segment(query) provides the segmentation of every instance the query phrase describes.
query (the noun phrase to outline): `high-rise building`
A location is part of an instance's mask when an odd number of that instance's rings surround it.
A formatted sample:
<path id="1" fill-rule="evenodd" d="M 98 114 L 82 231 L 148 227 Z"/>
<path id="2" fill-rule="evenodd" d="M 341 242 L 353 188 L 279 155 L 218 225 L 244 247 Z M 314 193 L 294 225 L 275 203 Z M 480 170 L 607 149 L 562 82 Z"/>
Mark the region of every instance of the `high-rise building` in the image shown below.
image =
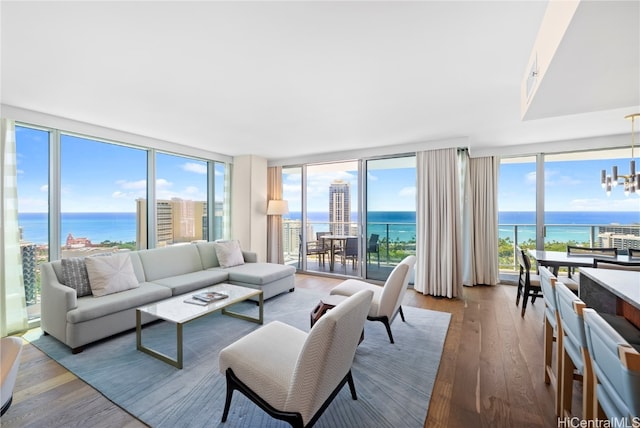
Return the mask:
<path id="1" fill-rule="evenodd" d="M 193 201 L 174 198 L 170 200 L 157 200 L 156 205 L 156 246 L 163 246 L 181 242 L 189 242 L 197 240 L 206 239 L 207 228 L 205 227 L 207 219 L 206 201 Z M 139 248 L 146 248 L 147 238 L 147 212 L 145 199 L 138 199 L 136 216 L 137 222 L 137 241 Z"/>
<path id="2" fill-rule="evenodd" d="M 334 182 L 330 184 L 329 195 L 329 212 L 330 232 L 336 235 L 348 235 L 350 232 L 350 184 L 342 180 L 334 180 Z"/>

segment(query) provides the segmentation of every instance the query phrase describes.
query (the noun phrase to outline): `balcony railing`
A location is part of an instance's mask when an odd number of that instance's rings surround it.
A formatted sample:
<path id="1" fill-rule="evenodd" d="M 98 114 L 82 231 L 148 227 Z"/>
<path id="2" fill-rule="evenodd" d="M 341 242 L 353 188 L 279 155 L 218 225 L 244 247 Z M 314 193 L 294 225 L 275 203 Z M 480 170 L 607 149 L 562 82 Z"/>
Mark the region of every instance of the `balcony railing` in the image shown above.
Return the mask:
<path id="1" fill-rule="evenodd" d="M 550 251 L 566 251 L 566 245 L 577 245 L 595 247 L 614 247 L 623 252 L 630 248 L 640 249 L 640 225 L 616 225 L 612 224 L 598 225 L 552 224 L 546 224 L 544 228 L 544 249 Z M 500 270 L 511 271 L 516 271 L 518 267 L 516 252 L 516 247 L 527 249 L 536 249 L 536 226 L 531 224 L 499 224 L 499 264 Z"/>

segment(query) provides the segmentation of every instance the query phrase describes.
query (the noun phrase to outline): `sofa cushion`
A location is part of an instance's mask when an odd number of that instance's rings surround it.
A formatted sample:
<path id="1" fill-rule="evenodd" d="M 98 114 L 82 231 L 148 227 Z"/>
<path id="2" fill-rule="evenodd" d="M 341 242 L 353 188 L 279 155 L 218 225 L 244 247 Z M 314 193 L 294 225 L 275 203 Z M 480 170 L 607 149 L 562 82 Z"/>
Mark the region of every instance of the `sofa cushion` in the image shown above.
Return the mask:
<path id="1" fill-rule="evenodd" d="M 204 269 L 208 269 L 220 266 L 216 253 L 214 242 L 208 242 L 204 243 L 197 243 L 195 244 L 198 249 L 203 267 Z"/>
<path id="2" fill-rule="evenodd" d="M 110 294 L 99 298 L 95 298 L 91 296 L 82 297 L 77 299 L 77 307 L 67 312 L 66 317 L 68 323 L 78 323 L 95 319 L 125 310 L 134 308 L 159 301 L 160 300 L 171 297 L 171 290 L 165 287 L 156 284 L 146 283 L 142 283 L 136 288 L 119 293 Z"/>
<path id="3" fill-rule="evenodd" d="M 91 295 L 91 290 L 88 276 L 86 266 L 84 261 L 84 257 L 73 257 L 61 260 L 63 283 L 67 286 L 75 289 L 78 297 Z"/>
<path id="4" fill-rule="evenodd" d="M 220 241 L 214 242 L 214 246 L 220 267 L 225 268 L 236 266 L 245 264 L 241 248 L 239 242 L 236 240 L 230 240 L 228 241 Z"/>
<path id="5" fill-rule="evenodd" d="M 247 284 L 264 285 L 295 274 L 295 269 L 293 266 L 270 263 L 249 263 L 229 268 L 223 270 L 229 274 L 229 281 L 247 283 Z M 218 270 L 221 268 L 215 268 L 212 270 Z"/>
<path id="6" fill-rule="evenodd" d="M 192 244 L 185 244 L 146 250 L 137 251 L 144 270 L 146 281 L 151 282 L 161 278 L 165 278 L 203 270 L 202 265 L 197 247 Z"/>
<path id="7" fill-rule="evenodd" d="M 133 269 L 129 253 L 121 253 L 103 257 L 90 257 L 85 259 L 85 263 L 91 289 L 93 295 L 99 297 L 119 292 L 138 287 L 139 284 Z"/>
<path id="8" fill-rule="evenodd" d="M 172 290 L 172 294 L 175 295 L 182 294 L 226 281 L 228 278 L 228 274 L 226 271 L 218 270 L 206 270 L 165 278 L 155 280 L 153 283 L 164 286 Z"/>

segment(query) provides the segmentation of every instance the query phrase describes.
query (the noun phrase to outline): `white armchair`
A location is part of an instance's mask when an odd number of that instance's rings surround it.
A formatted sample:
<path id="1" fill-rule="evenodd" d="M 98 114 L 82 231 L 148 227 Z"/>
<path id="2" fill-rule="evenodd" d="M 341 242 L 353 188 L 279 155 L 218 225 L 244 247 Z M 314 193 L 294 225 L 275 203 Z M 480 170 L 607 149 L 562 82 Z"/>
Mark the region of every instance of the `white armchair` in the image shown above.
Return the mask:
<path id="1" fill-rule="evenodd" d="M 278 321 L 272 322 L 238 340 L 221 351 L 219 357 L 219 370 L 226 375 L 227 387 L 226 400 L 221 422 L 227 421 L 233 390 L 238 390 L 274 418 L 288 422 L 294 427 L 310 427 L 316 422 L 343 386 L 348 382 L 353 400 L 357 399 L 351 369 L 356 350 L 373 295 L 371 291 L 363 290 L 340 303 L 317 321 L 308 333 Z"/>
<path id="2" fill-rule="evenodd" d="M 7 411 L 11 404 L 13 396 L 13 389 L 16 381 L 20 360 L 23 343 L 22 339 L 17 337 L 5 337 L 0 340 L 0 379 L 1 383 L 0 392 L 0 402 L 2 405 L 0 411 L 0 417 Z"/>
<path id="3" fill-rule="evenodd" d="M 403 323 L 405 320 L 401 304 L 407 289 L 410 276 L 416 261 L 416 256 L 406 256 L 393 270 L 382 287 L 363 281 L 352 279 L 346 280 L 331 290 L 330 294 L 337 295 L 350 296 L 362 290 L 370 290 L 374 293 L 370 309 L 367 318 L 369 320 L 382 322 L 385 326 L 391 343 L 395 343 L 391 332 L 390 325 L 399 312 Z"/>

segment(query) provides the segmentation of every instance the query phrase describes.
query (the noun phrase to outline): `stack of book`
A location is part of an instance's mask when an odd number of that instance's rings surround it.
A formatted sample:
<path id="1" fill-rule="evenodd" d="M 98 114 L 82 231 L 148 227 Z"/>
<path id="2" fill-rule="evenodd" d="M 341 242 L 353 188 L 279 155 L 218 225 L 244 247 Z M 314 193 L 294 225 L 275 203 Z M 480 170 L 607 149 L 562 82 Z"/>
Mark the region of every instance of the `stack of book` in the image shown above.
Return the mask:
<path id="1" fill-rule="evenodd" d="M 212 291 L 198 293 L 193 295 L 184 302 L 189 303 L 204 306 L 212 302 L 223 299 L 228 298 L 228 295 L 224 293 Z"/>

